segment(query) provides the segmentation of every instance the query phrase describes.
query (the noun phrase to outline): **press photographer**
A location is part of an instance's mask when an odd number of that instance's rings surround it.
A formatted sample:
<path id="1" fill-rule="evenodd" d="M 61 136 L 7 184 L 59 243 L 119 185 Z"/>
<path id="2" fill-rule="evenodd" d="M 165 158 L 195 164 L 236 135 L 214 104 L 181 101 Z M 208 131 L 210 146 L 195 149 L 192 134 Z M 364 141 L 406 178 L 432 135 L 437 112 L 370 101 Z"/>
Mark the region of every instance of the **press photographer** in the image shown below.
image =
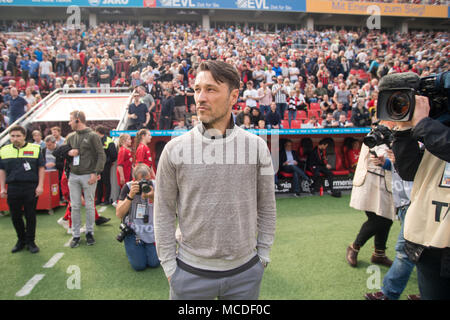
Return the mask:
<path id="1" fill-rule="evenodd" d="M 404 236 L 406 240 L 405 249 L 409 257 L 417 266 L 419 287 L 422 299 L 450 299 L 450 217 L 449 213 L 450 205 L 450 108 L 449 104 L 450 86 L 450 72 L 445 72 L 439 75 L 422 78 L 410 73 L 387 75 L 381 79 L 379 87 L 380 92 L 377 111 L 380 118 L 395 121 L 393 149 L 396 160 L 396 168 L 403 180 L 414 181 L 411 196 L 411 204 L 406 214 Z M 423 143 L 424 150 L 420 149 L 418 141 Z"/>
<path id="2" fill-rule="evenodd" d="M 124 242 L 126 253 L 131 266 L 137 271 L 141 271 L 149 267 L 153 268 L 158 267 L 160 263 L 157 254 L 155 244 L 153 222 L 153 201 L 154 193 L 153 184 L 150 179 L 150 170 L 148 166 L 144 164 L 138 164 L 133 171 L 133 181 L 127 183 L 122 187 L 116 209 L 116 216 L 122 220 L 120 227 L 120 232 L 116 238 L 120 242 Z"/>

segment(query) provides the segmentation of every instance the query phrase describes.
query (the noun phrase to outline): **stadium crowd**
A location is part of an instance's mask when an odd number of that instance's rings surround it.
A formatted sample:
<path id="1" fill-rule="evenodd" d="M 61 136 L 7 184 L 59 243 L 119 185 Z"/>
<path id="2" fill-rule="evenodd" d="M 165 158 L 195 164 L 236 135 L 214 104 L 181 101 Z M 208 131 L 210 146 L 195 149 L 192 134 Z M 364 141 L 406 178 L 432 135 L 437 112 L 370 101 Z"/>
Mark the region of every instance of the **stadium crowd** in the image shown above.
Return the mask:
<path id="1" fill-rule="evenodd" d="M 135 128 L 163 129 L 190 128 L 196 121 L 193 87 L 196 66 L 205 59 L 221 59 L 234 65 L 241 75 L 240 97 L 234 111 L 236 124 L 246 128 L 299 128 L 369 126 L 376 104 L 379 78 L 389 73 L 411 71 L 423 76 L 448 69 L 448 33 L 436 32 L 411 32 L 407 34 L 338 30 L 311 31 L 286 29 L 276 33 L 263 33 L 251 28 L 233 27 L 203 31 L 197 26 L 155 23 L 148 29 L 140 25 L 114 24 L 101 24 L 95 28 L 68 29 L 60 24 L 22 22 L 15 25 L 16 29 L 33 30 L 22 34 L 0 33 L 1 126 L 2 130 L 55 89 L 62 88 L 102 87 L 105 93 L 112 87 L 142 87 L 157 103 L 146 103 L 151 118 L 140 117 L 142 123 L 134 124 Z"/>

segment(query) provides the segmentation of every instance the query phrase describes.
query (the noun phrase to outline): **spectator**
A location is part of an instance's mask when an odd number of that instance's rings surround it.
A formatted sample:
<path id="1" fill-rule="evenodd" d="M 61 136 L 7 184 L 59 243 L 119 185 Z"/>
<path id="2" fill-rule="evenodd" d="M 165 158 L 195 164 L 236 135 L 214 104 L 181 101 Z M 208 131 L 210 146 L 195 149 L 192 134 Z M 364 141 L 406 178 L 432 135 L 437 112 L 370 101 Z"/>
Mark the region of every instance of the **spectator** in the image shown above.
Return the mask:
<path id="1" fill-rule="evenodd" d="M 178 121 L 177 127 L 176 125 L 174 128 L 174 130 L 187 130 L 187 125 L 186 127 L 184 118 L 180 118 Z"/>
<path id="2" fill-rule="evenodd" d="M 342 114 L 340 114 L 338 122 L 338 127 L 340 128 L 353 127 L 353 123 L 347 120 L 347 119 L 346 115 Z"/>
<path id="3" fill-rule="evenodd" d="M 246 107 L 247 106 L 251 108 L 255 108 L 257 106 L 257 102 L 259 99 L 257 90 L 253 88 L 253 81 L 251 80 L 247 82 L 247 88 L 244 92 L 243 95 L 243 99 L 246 103 Z"/>
<path id="4" fill-rule="evenodd" d="M 130 104 L 128 108 L 128 118 L 130 123 L 128 125 L 128 130 L 138 130 L 146 127 L 150 119 L 150 116 L 146 105 L 141 101 L 141 97 L 138 93 L 134 93 L 133 99 L 133 103 Z"/>
<path id="5" fill-rule="evenodd" d="M 356 127 L 365 127 L 370 126 L 371 123 L 370 114 L 368 110 L 365 107 L 364 99 L 362 98 L 358 98 L 357 101 L 356 105 L 352 108 L 352 112 L 351 121 Z"/>
<path id="6" fill-rule="evenodd" d="M 317 118 L 315 117 L 317 116 L 311 116 L 308 121 L 308 122 L 304 124 L 303 123 L 301 127 L 304 128 L 322 128 L 322 127 L 319 123 Z"/>
<path id="7" fill-rule="evenodd" d="M 9 104 L 9 120 L 10 124 L 14 123 L 16 120 L 23 116 L 26 112 L 30 110 L 30 106 L 28 102 L 23 98 L 18 95 L 18 90 L 14 87 L 10 89 L 10 93 L 11 97 Z"/>
<path id="8" fill-rule="evenodd" d="M 55 126 L 50 129 L 51 131 L 52 136 L 55 137 L 56 141 L 56 143 L 57 147 L 61 146 L 64 143 L 65 139 L 65 138 L 61 136 L 61 128 L 57 126 Z"/>
<path id="9" fill-rule="evenodd" d="M 269 112 L 266 116 L 265 120 L 267 129 L 278 129 L 282 128 L 281 123 L 281 117 L 278 111 L 277 110 L 277 106 L 275 102 L 272 102 L 270 106 L 271 110 Z"/>
<path id="10" fill-rule="evenodd" d="M 244 121 L 242 125 L 239 127 L 244 129 L 246 130 L 255 128 L 254 127 L 254 126 L 251 121 L 250 115 L 246 114 L 245 113 L 243 120 L 244 118 Z"/>
<path id="11" fill-rule="evenodd" d="M 106 93 L 109 94 L 110 90 L 109 90 L 111 82 L 110 75 L 111 77 L 111 72 L 107 68 L 106 63 L 102 61 L 100 65 L 100 70 L 98 70 L 98 79 L 100 86 L 100 88 L 104 88 L 98 92 L 102 93 Z"/>
<path id="12" fill-rule="evenodd" d="M 284 117 L 284 113 L 287 107 L 286 100 L 287 102 L 288 92 L 287 88 L 283 83 L 283 77 L 278 75 L 277 79 L 277 83 L 275 83 L 272 87 L 272 93 L 275 99 L 277 110 L 280 116 L 280 118 Z"/>
<path id="13" fill-rule="evenodd" d="M 295 196 L 300 196 L 300 178 L 305 181 L 312 186 L 313 180 L 308 177 L 303 170 L 299 168 L 300 161 L 296 152 L 292 148 L 292 140 L 286 140 L 283 150 L 281 150 L 280 155 L 280 160 L 281 166 L 280 171 L 281 171 L 293 174 L 293 190 Z"/>
<path id="14" fill-rule="evenodd" d="M 41 149 L 45 148 L 46 144 L 45 143 L 42 139 L 42 135 L 40 131 L 38 130 L 34 130 L 32 133 L 33 143 L 38 145 L 42 148 Z"/>
<path id="15" fill-rule="evenodd" d="M 263 81 L 262 83 L 261 81 L 261 86 L 258 90 L 258 97 L 260 104 L 259 108 L 261 112 L 261 113 L 265 118 L 266 114 L 270 111 L 270 105 L 273 101 L 272 92 L 265 81 Z"/>
<path id="16" fill-rule="evenodd" d="M 251 109 L 250 120 L 251 118 L 251 124 L 254 126 L 252 127 L 257 127 L 260 120 L 264 120 L 264 116 L 263 116 L 258 108 L 255 107 Z"/>
<path id="17" fill-rule="evenodd" d="M 159 124 L 159 129 L 162 130 L 167 130 L 172 128 L 172 120 L 173 112 L 175 104 L 174 99 L 170 92 L 171 91 L 167 88 L 163 90 L 163 94 L 164 96 L 161 103 L 161 110 Z"/>

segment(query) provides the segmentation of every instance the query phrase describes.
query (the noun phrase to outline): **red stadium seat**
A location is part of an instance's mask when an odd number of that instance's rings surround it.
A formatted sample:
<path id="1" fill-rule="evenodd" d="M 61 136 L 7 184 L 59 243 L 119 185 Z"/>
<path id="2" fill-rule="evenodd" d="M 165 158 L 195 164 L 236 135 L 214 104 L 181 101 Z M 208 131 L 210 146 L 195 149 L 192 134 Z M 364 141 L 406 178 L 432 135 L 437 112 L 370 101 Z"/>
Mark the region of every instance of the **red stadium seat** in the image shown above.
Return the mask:
<path id="1" fill-rule="evenodd" d="M 311 103 L 309 107 L 309 110 L 321 110 L 320 105 L 319 103 Z"/>
<path id="2" fill-rule="evenodd" d="M 297 111 L 297 115 L 296 119 L 301 121 L 303 123 L 307 121 L 308 119 L 306 111 L 300 110 L 302 111 Z"/>
<path id="3" fill-rule="evenodd" d="M 291 128 L 296 129 L 300 129 L 301 127 L 302 121 L 300 120 L 292 120 L 291 123 Z"/>
<path id="4" fill-rule="evenodd" d="M 291 128 L 289 126 L 289 124 L 288 120 L 281 120 L 281 124 L 283 128 L 287 129 Z"/>
<path id="5" fill-rule="evenodd" d="M 332 170 L 333 174 L 336 175 L 340 176 L 343 175 L 347 175 L 351 172 L 345 168 L 345 163 L 344 156 L 343 156 L 341 148 L 339 148 L 335 146 L 335 150 L 336 160 L 335 170 Z"/>
<path id="6" fill-rule="evenodd" d="M 288 178 L 292 178 L 293 176 L 293 174 L 292 173 L 288 173 L 283 171 L 279 171 L 279 175 L 281 175 L 283 177 Z"/>
<path id="7" fill-rule="evenodd" d="M 287 120 L 288 120 L 288 111 L 287 109 L 284 113 L 284 118 L 282 119 Z"/>

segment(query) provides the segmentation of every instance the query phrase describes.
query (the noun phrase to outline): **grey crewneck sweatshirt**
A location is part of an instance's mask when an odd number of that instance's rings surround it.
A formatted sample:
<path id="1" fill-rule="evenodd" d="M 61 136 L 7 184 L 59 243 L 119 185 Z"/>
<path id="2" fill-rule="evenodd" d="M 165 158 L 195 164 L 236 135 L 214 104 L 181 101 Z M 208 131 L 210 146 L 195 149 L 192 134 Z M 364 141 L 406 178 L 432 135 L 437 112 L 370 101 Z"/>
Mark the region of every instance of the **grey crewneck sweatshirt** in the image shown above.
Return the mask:
<path id="1" fill-rule="evenodd" d="M 225 138 L 211 139 L 203 135 L 204 128 L 201 123 L 187 133 L 172 140 L 165 147 L 160 158 L 157 171 L 154 211 L 154 221 L 156 248 L 166 276 L 170 277 L 177 267 L 176 258 L 193 267 L 206 270 L 225 271 L 239 267 L 258 254 L 261 259 L 269 261 L 269 253 L 274 240 L 276 215 L 276 209 L 272 160 L 266 142 L 259 137 L 235 126 Z M 182 238 L 177 251 L 175 235 L 177 216 Z"/>

